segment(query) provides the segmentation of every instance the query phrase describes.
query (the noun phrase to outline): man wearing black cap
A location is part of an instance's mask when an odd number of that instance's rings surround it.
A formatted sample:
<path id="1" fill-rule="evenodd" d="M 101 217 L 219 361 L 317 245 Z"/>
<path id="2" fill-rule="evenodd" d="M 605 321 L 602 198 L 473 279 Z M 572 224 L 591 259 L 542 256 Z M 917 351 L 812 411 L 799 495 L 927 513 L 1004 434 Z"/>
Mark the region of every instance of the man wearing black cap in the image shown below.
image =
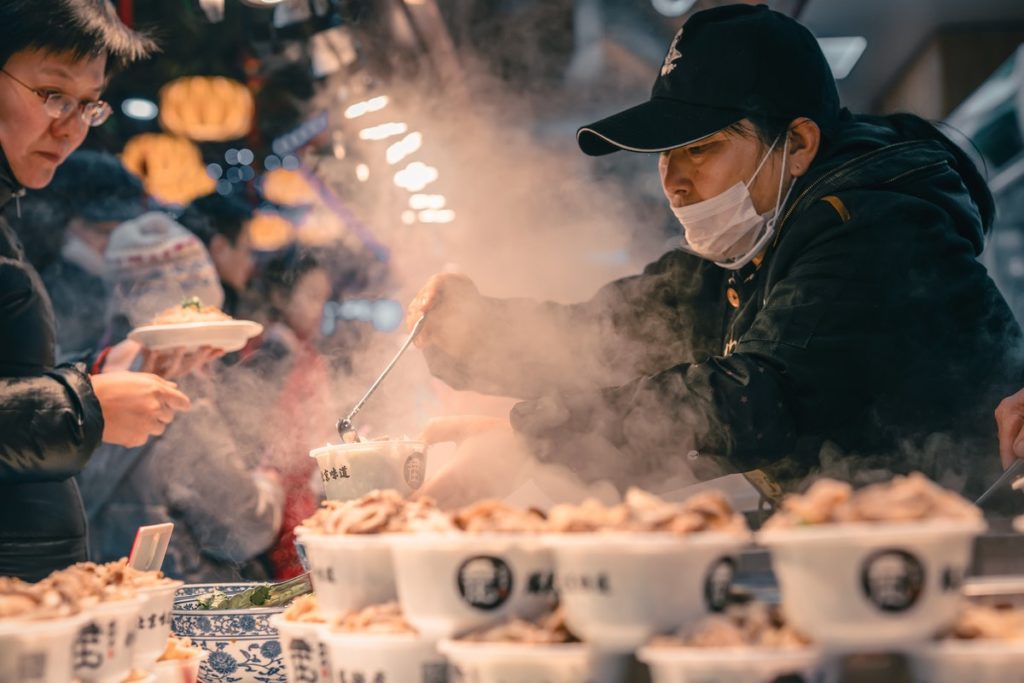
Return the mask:
<path id="1" fill-rule="evenodd" d="M 795 21 L 764 6 L 732 5 L 693 14 L 672 41 L 649 101 L 578 130 L 578 144 L 590 156 L 622 150 L 658 154 L 663 190 L 681 225 L 682 244 L 637 275 L 608 285 L 589 302 L 568 306 L 482 297 L 465 276 L 435 275 L 410 306 L 410 320 L 428 312 L 420 342 L 433 372 L 453 386 L 529 399 L 512 409 L 511 424 L 539 460 L 565 464 L 581 477 L 650 486 L 685 472 L 701 479 L 741 471 L 770 499 L 820 472 L 855 480 L 916 469 L 969 493 L 983 488 L 999 471 L 992 412 L 1019 372 L 1021 330 L 977 258 L 993 218 L 993 200 L 972 162 L 932 126 L 915 116 L 861 117 L 841 109 L 833 78 L 813 36 Z"/>

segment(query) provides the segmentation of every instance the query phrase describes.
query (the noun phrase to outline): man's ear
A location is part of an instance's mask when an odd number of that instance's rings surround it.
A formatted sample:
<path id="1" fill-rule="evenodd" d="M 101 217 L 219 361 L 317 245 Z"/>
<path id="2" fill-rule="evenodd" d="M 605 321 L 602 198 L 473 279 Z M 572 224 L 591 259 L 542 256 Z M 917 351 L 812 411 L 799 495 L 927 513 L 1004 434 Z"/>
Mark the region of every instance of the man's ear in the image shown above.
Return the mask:
<path id="1" fill-rule="evenodd" d="M 788 131 L 789 141 L 789 171 L 793 176 L 798 177 L 805 174 L 816 157 L 821 145 L 821 132 L 819 126 L 809 118 L 802 117 L 792 120 Z"/>

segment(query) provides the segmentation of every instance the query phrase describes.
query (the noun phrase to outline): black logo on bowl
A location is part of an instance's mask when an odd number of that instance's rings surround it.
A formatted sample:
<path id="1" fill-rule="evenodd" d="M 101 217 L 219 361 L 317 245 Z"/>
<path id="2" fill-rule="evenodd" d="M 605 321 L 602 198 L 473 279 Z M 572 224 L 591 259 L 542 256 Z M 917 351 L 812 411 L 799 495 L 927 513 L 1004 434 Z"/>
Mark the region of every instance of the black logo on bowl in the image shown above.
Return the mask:
<path id="1" fill-rule="evenodd" d="M 425 475 L 425 458 L 424 454 L 418 452 L 414 452 L 407 458 L 403 469 L 403 473 L 405 481 L 410 488 L 414 490 L 418 489 L 423 483 Z"/>
<path id="2" fill-rule="evenodd" d="M 921 562 L 913 555 L 902 550 L 891 549 L 875 552 L 865 560 L 861 574 L 862 587 L 867 598 L 883 612 L 900 612 L 910 609 L 919 599 L 924 589 L 925 581 L 925 571 Z"/>
<path id="3" fill-rule="evenodd" d="M 706 576 L 704 588 L 705 598 L 708 610 L 712 612 L 722 612 L 727 604 L 731 587 L 735 573 L 736 565 L 734 560 L 729 557 L 722 557 L 711 566 Z"/>
<path id="4" fill-rule="evenodd" d="M 513 576 L 508 564 L 500 558 L 489 556 L 475 556 L 464 561 L 457 571 L 457 582 L 459 591 L 464 600 L 473 607 L 485 610 L 496 609 L 507 601 L 513 591 Z"/>
<path id="5" fill-rule="evenodd" d="M 942 577 L 942 588 L 944 592 L 953 592 L 958 591 L 962 588 L 964 581 L 964 573 L 960 568 L 950 567 L 946 567 L 943 572 Z"/>

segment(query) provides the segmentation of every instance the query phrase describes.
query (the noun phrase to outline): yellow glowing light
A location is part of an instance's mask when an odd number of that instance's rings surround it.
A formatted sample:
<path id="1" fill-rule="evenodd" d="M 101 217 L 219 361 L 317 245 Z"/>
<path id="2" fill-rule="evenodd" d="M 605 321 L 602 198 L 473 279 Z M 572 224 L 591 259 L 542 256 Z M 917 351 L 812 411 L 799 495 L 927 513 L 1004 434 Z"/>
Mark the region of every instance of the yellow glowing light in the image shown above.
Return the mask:
<path id="1" fill-rule="evenodd" d="M 420 192 L 428 185 L 438 179 L 439 175 L 437 169 L 417 161 L 409 164 L 403 169 L 394 174 L 394 180 L 395 185 L 410 192 Z"/>
<path id="2" fill-rule="evenodd" d="M 403 134 L 407 131 L 408 127 L 406 123 L 398 122 L 390 122 L 360 130 L 359 135 L 360 139 L 370 141 L 377 141 L 386 139 L 394 136 Z"/>
<path id="3" fill-rule="evenodd" d="M 355 171 L 357 179 L 361 182 L 366 182 L 369 178 L 370 174 L 370 170 L 367 164 L 363 163 L 359 163 L 356 167 Z"/>
<path id="4" fill-rule="evenodd" d="M 422 134 L 419 132 L 412 132 L 401 140 L 390 145 L 386 151 L 386 159 L 388 163 L 392 165 L 396 164 L 408 156 L 419 150 L 422 145 Z"/>
<path id="5" fill-rule="evenodd" d="M 450 209 L 442 209 L 438 210 L 432 209 L 428 209 L 419 212 L 418 217 L 419 221 L 423 223 L 452 223 L 455 219 L 455 212 Z"/>
<path id="6" fill-rule="evenodd" d="M 402 212 L 401 218 L 403 223 L 407 225 L 411 225 L 416 222 L 417 216 L 416 212 L 410 210 L 406 210 Z"/>
<path id="7" fill-rule="evenodd" d="M 345 118 L 350 119 L 354 119 L 369 113 L 378 111 L 386 107 L 389 101 L 389 97 L 381 95 L 368 100 L 356 103 L 348 107 L 344 113 Z"/>
<path id="8" fill-rule="evenodd" d="M 410 196 L 409 205 L 411 209 L 419 210 L 432 209 L 441 209 L 445 207 L 446 201 L 445 195 L 433 194 L 414 194 Z"/>

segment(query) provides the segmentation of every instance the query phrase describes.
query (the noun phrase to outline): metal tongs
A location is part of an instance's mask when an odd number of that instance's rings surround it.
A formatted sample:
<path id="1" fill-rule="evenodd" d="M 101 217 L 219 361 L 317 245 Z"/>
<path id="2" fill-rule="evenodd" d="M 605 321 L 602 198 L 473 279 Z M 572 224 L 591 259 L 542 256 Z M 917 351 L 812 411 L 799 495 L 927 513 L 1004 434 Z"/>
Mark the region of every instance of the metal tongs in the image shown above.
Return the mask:
<path id="1" fill-rule="evenodd" d="M 1012 484 L 1015 480 L 1024 475 L 1024 460 L 1020 459 L 1016 459 L 1004 472 L 975 502 L 976 505 L 981 505 L 997 492 L 1003 488 Z"/>
<path id="2" fill-rule="evenodd" d="M 420 331 L 425 321 L 425 316 L 420 316 L 402 345 L 394 357 L 364 395 L 346 416 L 338 420 L 337 427 L 338 432 L 343 442 L 346 435 L 356 431 L 352 425 L 352 420 L 396 364 L 403 354 L 412 343 Z"/>

